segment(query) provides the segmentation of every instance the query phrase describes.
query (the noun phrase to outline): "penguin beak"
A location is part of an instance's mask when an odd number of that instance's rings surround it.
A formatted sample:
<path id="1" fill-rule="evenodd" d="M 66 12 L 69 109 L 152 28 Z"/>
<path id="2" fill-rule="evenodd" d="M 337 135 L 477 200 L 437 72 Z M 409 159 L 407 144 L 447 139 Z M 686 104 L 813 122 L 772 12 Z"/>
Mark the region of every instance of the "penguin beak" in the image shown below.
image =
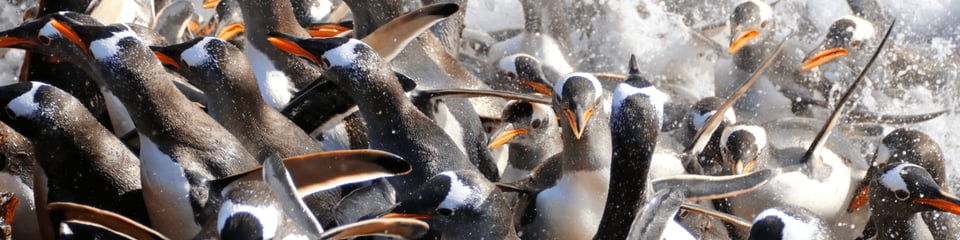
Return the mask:
<path id="1" fill-rule="evenodd" d="M 869 198 L 869 191 L 870 187 L 867 183 L 867 185 L 863 185 L 862 187 L 858 188 L 857 194 L 851 202 L 847 210 L 847 212 L 852 212 L 856 211 L 866 204 L 868 202 Z"/>
<path id="2" fill-rule="evenodd" d="M 202 5 L 203 7 L 204 8 L 209 9 L 216 8 L 219 2 L 219 0 L 205 0 Z"/>
<path id="3" fill-rule="evenodd" d="M 728 51 L 729 54 L 734 54 L 736 53 L 745 46 L 753 39 L 759 36 L 759 30 L 752 29 L 739 33 L 738 35 L 731 44 Z"/>
<path id="4" fill-rule="evenodd" d="M 740 175 L 752 172 L 752 169 L 755 165 L 757 161 L 756 159 L 752 159 L 745 162 L 743 161 L 737 161 L 736 166 L 736 175 Z"/>
<path id="5" fill-rule="evenodd" d="M 960 215 L 960 200 L 954 195 L 950 193 L 939 190 L 941 191 L 936 191 L 932 194 L 927 194 L 913 200 L 914 203 L 925 205 L 935 208 L 942 211 L 949 212 Z"/>
<path id="6" fill-rule="evenodd" d="M 317 38 L 321 38 L 336 37 L 343 33 L 351 30 L 351 29 L 343 26 L 332 24 L 328 24 L 326 25 L 312 26 L 307 29 L 311 36 Z"/>
<path id="7" fill-rule="evenodd" d="M 552 89 L 541 83 L 536 82 L 532 81 L 521 81 L 520 84 L 528 86 L 532 88 L 537 92 L 546 96 L 551 96 L 554 94 L 553 93 Z"/>
<path id="8" fill-rule="evenodd" d="M 70 41 L 77 45 L 88 57 L 92 55 L 87 44 L 83 41 L 74 29 L 69 25 L 59 20 L 55 19 L 51 19 L 50 24 L 61 34 Z"/>
<path id="9" fill-rule="evenodd" d="M 229 40 L 243 32 L 244 32 L 245 28 L 243 24 L 238 23 L 224 27 L 216 37 L 225 41 L 229 41 Z"/>
<path id="10" fill-rule="evenodd" d="M 176 60 L 165 53 L 156 50 L 154 51 L 153 51 L 155 55 L 160 61 L 164 66 L 168 66 L 176 70 L 178 70 L 182 68 Z"/>
<path id="11" fill-rule="evenodd" d="M 582 135 L 585 130 L 587 124 L 594 111 L 594 108 L 590 108 L 583 112 L 579 111 L 572 111 L 568 108 L 564 108 L 563 111 L 566 117 L 570 124 L 571 129 L 578 140 L 582 137 Z"/>
<path id="12" fill-rule="evenodd" d="M 504 131 L 496 136 L 487 147 L 489 149 L 494 149 L 503 145 L 509 142 L 516 137 L 522 134 L 528 134 L 529 130 L 521 128 L 515 128 L 517 129 L 512 129 Z"/>
<path id="13" fill-rule="evenodd" d="M 407 218 L 423 220 L 428 220 L 432 219 L 432 217 L 428 215 L 419 214 L 407 213 L 389 213 L 385 215 L 384 214 L 383 218 Z"/>
<path id="14" fill-rule="evenodd" d="M 0 36 L 0 48 L 7 48 L 11 47 L 20 48 L 31 48 L 37 46 L 37 42 L 33 41 L 33 40 L 15 37 L 5 36 Z"/>
<path id="15" fill-rule="evenodd" d="M 829 62 L 836 58 L 848 55 L 848 50 L 841 47 L 834 48 L 824 49 L 818 52 L 811 57 L 806 60 L 801 67 L 801 71 L 808 71 L 819 66 Z"/>
<path id="16" fill-rule="evenodd" d="M 293 37 L 281 34 L 271 34 L 266 38 L 272 45 L 281 50 L 288 53 L 302 57 L 306 58 L 316 64 L 322 66 L 319 60 L 314 55 L 303 48 L 297 43 L 292 39 Z"/>

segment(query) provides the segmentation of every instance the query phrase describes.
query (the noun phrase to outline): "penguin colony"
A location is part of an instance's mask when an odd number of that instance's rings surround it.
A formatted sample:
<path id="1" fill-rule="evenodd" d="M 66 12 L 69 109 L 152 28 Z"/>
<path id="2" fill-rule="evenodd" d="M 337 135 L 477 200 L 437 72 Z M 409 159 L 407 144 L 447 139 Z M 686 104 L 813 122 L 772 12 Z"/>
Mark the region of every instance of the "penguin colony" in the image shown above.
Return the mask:
<path id="1" fill-rule="evenodd" d="M 699 98 L 681 85 L 653 80 L 640 69 L 649 56 L 623 54 L 623 73 L 592 72 L 576 67 L 552 32 L 549 15 L 538 1 L 522 0 L 524 29 L 501 32 L 482 32 L 464 28 L 466 2 L 326 0 L 86 1 L 43 0 L 25 13 L 23 25 L 0 32 L 0 47 L 27 51 L 19 82 L 0 87 L 0 152 L 3 164 L 0 173 L 0 236 L 9 239 L 333 239 L 364 237 L 425 239 L 960 239 L 960 199 L 948 191 L 942 149 L 927 135 L 908 126 L 935 118 L 946 111 L 915 115 L 883 115 L 852 106 L 864 85 L 878 55 L 897 54 L 886 40 L 899 26 L 876 1 L 849 1 L 851 15 L 839 18 L 800 53 L 783 49 L 802 45 L 803 39 L 775 37 L 774 6 L 758 0 L 736 2 L 718 28 L 728 30 L 730 38 L 719 42 L 707 28 L 690 31 L 690 36 L 715 45 L 718 56 L 715 81 L 715 96 Z M 216 10 L 209 19 L 200 18 L 194 5 Z"/>

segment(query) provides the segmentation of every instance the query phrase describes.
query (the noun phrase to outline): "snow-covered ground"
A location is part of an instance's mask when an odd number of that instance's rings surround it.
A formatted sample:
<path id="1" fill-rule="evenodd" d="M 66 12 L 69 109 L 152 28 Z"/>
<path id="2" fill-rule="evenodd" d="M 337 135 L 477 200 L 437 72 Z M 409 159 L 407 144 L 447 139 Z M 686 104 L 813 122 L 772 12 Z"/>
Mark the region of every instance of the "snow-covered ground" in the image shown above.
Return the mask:
<path id="1" fill-rule="evenodd" d="M 576 0 L 543 1 L 544 8 L 552 11 L 547 19 L 579 23 L 549 28 L 567 54 L 567 58 L 576 70 L 602 72 L 623 73 L 630 53 L 639 55 L 644 71 L 659 83 L 679 83 L 700 96 L 712 96 L 714 65 L 720 56 L 703 43 L 690 37 L 687 26 L 701 26 L 715 22 L 727 22 L 727 16 L 735 1 L 648 0 L 625 0 L 587 1 L 575 8 L 563 7 L 573 5 Z M 919 113 L 945 109 L 950 113 L 937 119 L 908 127 L 921 130 L 932 136 L 944 151 L 953 192 L 960 190 L 960 138 L 960 128 L 954 127 L 955 122 L 960 122 L 960 84 L 956 83 L 960 65 L 957 47 L 960 43 L 960 0 L 920 0 L 916 1 L 878 0 L 899 23 L 892 41 L 895 47 L 915 48 L 921 54 L 916 63 L 898 71 L 891 70 L 882 64 L 871 76 L 875 82 L 866 84 L 863 96 L 857 101 L 869 108 L 882 113 Z M 774 6 L 779 36 L 790 34 L 801 26 L 822 33 L 836 18 L 851 13 L 844 0 L 781 0 Z M 487 32 L 508 29 L 521 29 L 523 25 L 523 13 L 518 0 L 470 0 L 467 9 L 466 27 Z M 0 29 L 7 29 L 19 25 L 25 7 L 35 4 L 34 0 L 0 0 Z M 0 85 L 15 82 L 23 55 L 22 51 L 2 49 L 0 53 Z M 905 76 L 930 76 L 938 71 L 947 72 L 943 79 L 935 79 L 922 84 L 903 83 Z M 730 36 L 727 29 L 712 37 L 723 45 Z M 812 35 L 800 39 L 812 47 L 823 35 Z"/>

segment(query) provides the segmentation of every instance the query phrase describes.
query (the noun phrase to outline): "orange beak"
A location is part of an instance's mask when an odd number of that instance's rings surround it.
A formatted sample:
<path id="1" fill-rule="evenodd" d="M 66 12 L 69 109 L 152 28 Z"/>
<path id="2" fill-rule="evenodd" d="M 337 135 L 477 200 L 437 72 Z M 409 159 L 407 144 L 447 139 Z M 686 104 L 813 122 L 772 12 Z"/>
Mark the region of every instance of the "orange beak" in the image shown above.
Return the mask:
<path id="1" fill-rule="evenodd" d="M 730 47 L 728 51 L 729 54 L 734 54 L 744 47 L 753 39 L 759 36 L 759 30 L 749 30 L 739 34 L 733 42 Z"/>
<path id="2" fill-rule="evenodd" d="M 288 53 L 307 58 L 308 59 L 318 65 L 321 65 L 320 61 L 312 54 L 307 51 L 301 47 L 296 43 L 286 39 L 271 36 L 266 38 L 270 43 L 279 49 Z"/>
<path id="3" fill-rule="evenodd" d="M 173 68 L 177 70 L 179 70 L 181 67 L 178 62 L 166 54 L 158 51 L 154 51 L 154 53 L 159 60 L 160 60 L 163 65 L 172 67 Z"/>
<path id="4" fill-rule="evenodd" d="M 958 198 L 952 194 L 945 192 L 941 192 L 940 197 L 928 198 L 919 198 L 912 201 L 915 203 L 927 205 L 938 209 L 942 211 L 949 212 L 960 215 L 960 199 L 956 199 Z"/>
<path id="5" fill-rule="evenodd" d="M 12 46 L 14 46 L 20 44 L 24 44 L 34 46 L 38 46 L 37 42 L 27 39 L 20 38 L 14 37 L 0 37 L 0 48 L 6 48 Z"/>
<path id="6" fill-rule="evenodd" d="M 92 55 L 87 45 L 82 40 L 76 32 L 69 26 L 55 19 L 51 19 L 50 23 L 57 31 L 63 35 L 70 41 L 77 45 L 87 56 L 92 56 Z"/>
<path id="7" fill-rule="evenodd" d="M 844 48 L 832 48 L 820 52 L 815 55 L 805 62 L 801 68 L 801 71 L 808 71 L 819 66 L 824 64 L 836 58 L 847 55 L 848 51 Z"/>
<path id="8" fill-rule="evenodd" d="M 209 9 L 216 8 L 219 2 L 219 0 L 205 0 L 202 5 L 203 8 Z"/>
<path id="9" fill-rule="evenodd" d="M 350 28 L 342 27 L 344 26 L 335 25 L 329 24 L 331 25 L 325 25 L 313 26 L 307 29 L 309 33 L 312 37 L 319 38 L 323 38 L 334 37 L 344 32 L 351 30 Z"/>
<path id="10" fill-rule="evenodd" d="M 593 107 L 589 109 L 581 116 L 575 114 L 567 108 L 564 108 L 563 110 L 570 124 L 572 130 L 576 139 L 580 140 L 585 129 L 586 125 L 594 111 Z"/>
<path id="11" fill-rule="evenodd" d="M 390 213 L 385 215 L 384 214 L 383 218 L 409 218 L 414 219 L 427 220 L 432 219 L 432 217 L 427 215 L 418 214 L 400 213 Z"/>
<path id="12" fill-rule="evenodd" d="M 486 147 L 489 149 L 493 149 L 503 145 L 507 143 L 517 136 L 523 134 L 528 134 L 529 131 L 525 129 L 513 129 L 504 132 L 495 137 L 493 141 Z"/>
<path id="13" fill-rule="evenodd" d="M 244 25 L 237 23 L 238 24 L 233 24 L 226 27 L 222 30 L 220 32 L 217 36 L 217 38 L 227 41 L 244 31 Z"/>
<path id="14" fill-rule="evenodd" d="M 537 92 L 542 94 L 546 96 L 552 96 L 553 94 L 552 90 L 545 85 L 543 84 L 531 81 L 521 81 L 520 84 L 523 85 L 529 86 L 532 88 Z"/>
<path id="15" fill-rule="evenodd" d="M 870 186 L 868 185 L 864 185 L 864 187 L 860 189 L 848 208 L 847 212 L 853 212 L 857 210 L 863 206 L 868 202 L 869 198 L 869 192 Z"/>

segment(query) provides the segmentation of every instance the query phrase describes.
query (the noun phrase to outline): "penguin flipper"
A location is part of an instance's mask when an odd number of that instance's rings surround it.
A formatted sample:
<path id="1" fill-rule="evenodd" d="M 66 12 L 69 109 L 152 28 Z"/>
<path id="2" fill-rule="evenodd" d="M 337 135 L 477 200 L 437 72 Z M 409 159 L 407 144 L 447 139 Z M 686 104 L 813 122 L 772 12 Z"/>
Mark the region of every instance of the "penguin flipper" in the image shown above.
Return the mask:
<path id="1" fill-rule="evenodd" d="M 362 221 L 337 227 L 324 232 L 319 239 L 341 239 L 365 236 L 380 236 L 404 239 L 416 239 L 426 234 L 429 229 L 429 225 L 422 221 L 414 219 L 400 218 L 376 218 Z"/>
<path id="2" fill-rule="evenodd" d="M 460 10 L 460 6 L 454 3 L 444 3 L 427 6 L 400 16 L 379 27 L 373 32 L 363 38 L 362 41 L 366 43 L 370 46 L 386 61 L 390 61 L 395 57 L 414 39 L 429 28 L 435 23 L 455 13 Z"/>
<path id="3" fill-rule="evenodd" d="M 312 214 L 294 187 L 293 180 L 290 173 L 284 165 L 284 163 L 278 155 L 274 154 L 266 159 L 263 166 L 262 177 L 263 179 L 277 195 L 280 200 L 283 211 L 287 218 L 298 224 L 299 228 L 311 233 L 323 232 L 323 229 L 319 222 Z"/>
<path id="4" fill-rule="evenodd" d="M 682 175 L 666 178 L 654 180 L 652 184 L 654 190 L 673 189 L 679 189 L 683 191 L 687 201 L 698 201 L 719 199 L 726 198 L 750 192 L 761 187 L 774 177 L 780 174 L 780 170 L 765 169 L 763 170 L 754 172 L 747 174 L 735 176 L 716 176 L 694 175 Z"/>
<path id="5" fill-rule="evenodd" d="M 631 228 L 626 239 L 661 239 L 665 232 L 668 224 L 673 220 L 681 205 L 685 198 L 683 192 L 678 189 L 671 188 L 658 191 L 652 195 L 644 205 L 641 211 L 633 221 Z"/>
<path id="6" fill-rule="evenodd" d="M 64 202 L 55 202 L 48 204 L 48 209 L 52 212 L 58 212 L 63 215 L 64 222 L 70 222 L 90 226 L 94 226 L 122 236 L 126 236 L 135 239 L 169 239 L 157 232 L 149 228 L 121 215 L 89 206 L 80 204 Z"/>
<path id="7" fill-rule="evenodd" d="M 545 160 L 532 170 L 528 176 L 520 180 L 509 183 L 495 183 L 501 191 L 510 192 L 533 193 L 538 193 L 546 189 L 555 185 L 559 181 L 562 176 L 562 161 L 558 154 L 551 157 Z"/>
<path id="8" fill-rule="evenodd" d="M 368 186 L 361 187 L 351 192 L 340 200 L 337 205 L 335 212 L 335 218 L 338 225 L 356 222 L 364 217 L 374 215 L 380 212 L 384 209 L 388 209 L 394 206 L 396 202 L 396 191 L 394 187 L 385 180 L 381 179 Z"/>

